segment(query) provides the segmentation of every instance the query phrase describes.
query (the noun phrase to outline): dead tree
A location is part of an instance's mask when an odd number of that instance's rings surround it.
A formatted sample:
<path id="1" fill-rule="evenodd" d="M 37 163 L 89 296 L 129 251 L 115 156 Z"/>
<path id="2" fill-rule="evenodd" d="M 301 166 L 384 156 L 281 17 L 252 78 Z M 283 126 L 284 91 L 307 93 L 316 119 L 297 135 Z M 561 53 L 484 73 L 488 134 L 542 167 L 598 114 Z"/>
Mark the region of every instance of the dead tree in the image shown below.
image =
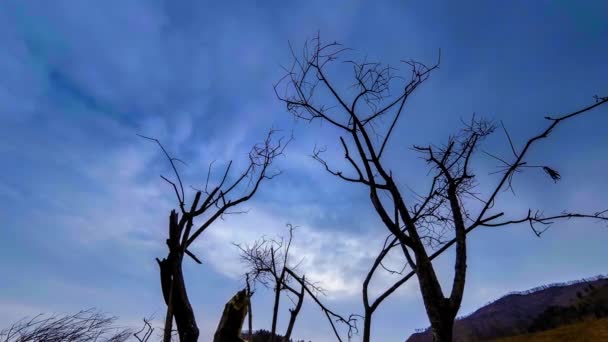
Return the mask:
<path id="1" fill-rule="evenodd" d="M 31 318 L 25 318 L 15 323 L 8 328 L 0 331 L 0 342 L 36 342 L 40 341 L 51 342 L 62 342 L 66 341 L 81 342 L 124 342 L 132 335 L 131 330 L 113 327 L 116 317 L 108 317 L 92 309 L 87 309 L 74 314 L 45 316 L 41 314 Z"/>
<path id="2" fill-rule="evenodd" d="M 289 112 L 299 119 L 328 123 L 340 132 L 339 141 L 350 171 L 346 172 L 335 168 L 323 156 L 324 149 L 315 148 L 312 157 L 330 173 L 343 181 L 366 187 L 373 207 L 390 235 L 365 279 L 362 294 L 365 311 L 363 341 L 370 341 L 371 316 L 382 301 L 413 276 L 417 277 L 426 312 L 431 323 L 434 341 L 451 341 L 454 320 L 461 304 L 466 279 L 467 234 L 477 227 L 495 227 L 527 222 L 538 237 L 544 230 L 538 228 L 560 219 L 583 218 L 607 220 L 606 211 L 587 213 L 565 212 L 553 215 L 544 215 L 538 211 L 531 210 L 519 217 L 502 220 L 506 213 L 495 209 L 499 193 L 511 188 L 514 175 L 526 169 L 540 169 L 556 181 L 560 178 L 559 173 L 547 166 L 529 163 L 526 158 L 529 150 L 551 133 L 556 126 L 576 118 L 608 102 L 608 97 L 596 97 L 596 102 L 575 112 L 560 116 L 546 117 L 549 126 L 518 149 L 504 129 L 513 155 L 509 158 L 493 157 L 502 164 L 496 183 L 487 194 L 475 193 L 476 179 L 471 170 L 470 161 L 484 138 L 495 131 L 496 125 L 487 121 L 474 118 L 466 124 L 459 134 L 450 137 L 443 146 L 414 146 L 415 150 L 421 153 L 432 171 L 428 192 L 407 200 L 399 185 L 406 183 L 392 173 L 384 157 L 390 138 L 397 131 L 397 124 L 411 95 L 439 67 L 440 59 L 433 66 L 414 61 L 404 61 L 410 72 L 404 75 L 394 68 L 378 63 L 343 60 L 351 66 L 354 78 L 350 93 L 338 88 L 336 82 L 329 78 L 328 66 L 348 50 L 336 43 L 323 44 L 318 37 L 305 44 L 301 55 L 292 51 L 294 62 L 284 78 L 275 87 L 276 94 L 286 105 Z M 369 282 L 387 254 L 394 247 L 399 248 L 410 271 L 372 302 L 368 295 Z M 440 284 L 432 260 L 453 245 L 457 246 L 451 292 L 446 296 Z"/>
<path id="3" fill-rule="evenodd" d="M 327 317 L 338 340 L 342 341 L 333 321 L 344 323 L 347 327 L 349 336 L 356 330 L 356 320 L 354 316 L 345 318 L 328 309 L 318 300 L 318 295 L 323 293 L 321 286 L 306 279 L 305 275 L 299 275 L 297 269 L 299 264 L 291 265 L 289 252 L 293 240 L 295 227 L 288 225 L 289 234 L 288 238 L 271 239 L 263 238 L 254 242 L 251 246 L 247 245 L 235 245 L 241 250 L 241 258 L 248 266 L 249 270 L 247 274 L 254 282 L 262 284 L 265 288 L 272 288 L 274 293 L 271 334 L 271 342 L 274 342 L 277 335 L 276 330 L 282 292 L 286 292 L 295 307 L 289 309 L 290 314 L 287 328 L 282 342 L 290 339 L 299 313 L 303 304 L 306 293 L 318 304 Z M 294 283 L 298 285 L 300 289 L 295 288 Z"/>
<path id="4" fill-rule="evenodd" d="M 299 291 L 289 285 L 289 275 L 287 271 L 289 259 L 289 251 L 292 242 L 294 227 L 288 224 L 289 232 L 289 236 L 287 240 L 281 238 L 277 240 L 273 239 L 263 239 L 256 241 L 250 246 L 243 246 L 237 245 L 241 252 L 241 259 L 248 265 L 249 269 L 247 276 L 251 275 L 251 280 L 273 289 L 274 297 L 271 332 L 271 342 L 275 341 L 279 308 L 280 306 L 281 292 L 288 291 L 297 298 L 294 308 L 289 310 L 291 314 L 287 331 L 284 338 L 288 341 L 291 335 L 292 330 L 304 299 L 303 285 Z"/>
<path id="5" fill-rule="evenodd" d="M 166 241 L 169 251 L 167 257 L 157 260 L 160 267 L 160 275 L 162 291 L 167 310 L 165 329 L 165 341 L 169 341 L 172 328 L 172 322 L 174 317 L 179 337 L 181 342 L 194 342 L 198 340 L 199 332 L 194 313 L 187 295 L 186 287 L 182 271 L 182 263 L 185 254 L 198 263 L 202 263 L 188 248 L 198 237 L 218 219 L 223 219 L 228 214 L 244 213 L 235 209 L 253 197 L 264 180 L 268 180 L 278 175 L 279 171 L 271 172 L 270 167 L 277 157 L 281 156 L 288 142 L 283 139 L 273 140 L 276 131 L 271 130 L 262 143 L 254 145 L 249 153 L 249 163 L 246 169 L 235 177 L 231 176 L 232 161 L 228 164 L 216 185 L 210 184 L 213 163 L 210 164 L 203 190 L 197 190 L 190 205 L 186 204 L 184 187 L 176 165 L 179 160 L 171 156 L 157 139 L 141 136 L 156 142 L 170 162 L 176 180 L 172 181 L 162 175 L 161 177 L 172 186 L 178 201 L 179 211 L 173 210 L 169 217 L 169 235 Z"/>
<path id="6" fill-rule="evenodd" d="M 241 337 L 242 327 L 250 305 L 250 298 L 245 288 L 234 295 L 226 304 L 219 323 L 215 333 L 213 342 L 241 342 L 245 341 Z"/>

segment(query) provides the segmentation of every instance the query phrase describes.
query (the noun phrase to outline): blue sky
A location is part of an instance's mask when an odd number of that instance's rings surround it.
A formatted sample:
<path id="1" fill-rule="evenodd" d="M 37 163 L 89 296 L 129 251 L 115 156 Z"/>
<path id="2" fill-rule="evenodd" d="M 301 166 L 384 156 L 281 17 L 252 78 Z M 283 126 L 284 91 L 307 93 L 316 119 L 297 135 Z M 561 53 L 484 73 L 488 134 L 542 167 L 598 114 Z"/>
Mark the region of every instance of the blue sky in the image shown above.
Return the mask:
<path id="1" fill-rule="evenodd" d="M 37 1 L 0 1 L 0 155 L 3 161 L 0 180 L 0 327 L 31 313 L 75 311 L 93 306 L 120 317 L 124 324 L 138 325 L 139 318 L 153 314 L 162 319 L 163 309 L 155 257 L 166 255 L 164 242 L 168 212 L 176 206 L 171 189 L 157 176 L 170 170 L 155 146 L 137 137 L 136 133 L 158 137 L 173 154 L 190 163 L 182 171 L 188 184 L 201 184 L 209 161 L 243 163 L 249 146 L 262 138 L 269 127 L 293 130 L 295 139 L 277 165 L 285 174 L 264 185 L 256 198 L 247 204 L 248 215 L 232 216 L 205 232 L 194 248 L 205 263 L 184 265 L 190 293 L 204 340 L 210 339 L 226 300 L 242 287 L 242 268 L 232 242 L 249 242 L 261 236 L 285 233 L 285 223 L 298 224 L 295 252 L 308 276 L 325 284 L 328 304 L 343 313 L 362 312 L 359 283 L 381 245 L 384 231 L 370 206 L 365 189 L 336 181 L 309 157 L 315 143 L 335 146 L 334 132 L 326 128 L 293 121 L 271 89 L 282 74 L 281 66 L 289 63 L 288 40 L 297 47 L 320 31 L 324 40 L 336 40 L 354 49 L 354 55 L 397 65 L 402 58 L 433 62 L 440 47 L 442 51 L 442 66 L 414 96 L 393 141 L 391 166 L 402 184 L 424 188 L 426 166 L 406 148 L 414 144 L 440 143 L 473 113 L 504 122 L 518 143 L 545 127 L 544 115 L 568 112 L 592 102 L 592 95 L 608 93 L 608 4 L 604 1 L 404 1 L 222 1 Z M 606 273 L 608 229 L 593 222 L 574 221 L 557 224 L 539 240 L 526 225 L 475 231 L 470 237 L 469 275 L 461 315 L 509 291 Z M 564 180 L 555 184 L 539 173 L 527 172 L 515 181 L 517 196 L 503 194 L 500 207 L 514 213 L 526 213 L 529 206 L 556 213 L 566 208 L 591 211 L 608 208 L 607 107 L 562 126 L 530 156 L 559 170 Z M 372 335 L 376 341 L 400 341 L 428 324 L 415 282 L 410 282 L 376 313 Z M 307 302 L 293 336 L 317 342 L 334 340 L 321 312 Z M 269 328 L 271 297 L 260 289 L 255 301 L 255 328 Z M 480 158 L 475 165 L 486 189 L 494 179 L 486 175 L 496 166 L 492 160 Z M 487 150 L 507 153 L 504 138 L 498 135 L 487 141 Z M 438 260 L 443 280 L 450 279 L 450 252 Z M 377 290 L 392 280 L 383 274 L 374 286 Z"/>

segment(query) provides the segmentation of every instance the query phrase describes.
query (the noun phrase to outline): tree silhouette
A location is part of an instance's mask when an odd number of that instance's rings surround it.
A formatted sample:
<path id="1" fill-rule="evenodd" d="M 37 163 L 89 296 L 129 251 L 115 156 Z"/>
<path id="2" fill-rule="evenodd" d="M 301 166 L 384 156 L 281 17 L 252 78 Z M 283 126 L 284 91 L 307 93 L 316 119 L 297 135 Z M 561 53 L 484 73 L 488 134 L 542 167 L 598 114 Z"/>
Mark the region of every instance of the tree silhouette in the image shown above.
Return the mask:
<path id="1" fill-rule="evenodd" d="M 306 293 L 310 296 L 325 314 L 337 338 L 341 340 L 333 321 L 344 323 L 348 328 L 351 335 L 356 329 L 356 321 L 354 315 L 346 318 L 332 311 L 320 302 L 317 295 L 325 293 L 321 286 L 306 279 L 305 275 L 298 274 L 298 264 L 291 264 L 289 255 L 296 227 L 289 224 L 287 226 L 289 234 L 288 238 L 271 239 L 263 238 L 256 241 L 251 245 L 235 245 L 241 250 L 241 259 L 249 266 L 247 275 L 252 280 L 268 288 L 272 288 L 274 292 L 274 298 L 271 330 L 269 336 L 269 342 L 282 341 L 289 341 L 297 318 L 302 306 Z M 289 309 L 290 315 L 285 335 L 281 337 L 276 333 L 277 322 L 281 296 L 281 292 L 286 292 L 288 296 L 294 304 L 294 307 Z M 295 287 L 294 283 L 298 285 L 299 289 Z M 291 299 L 290 295 L 296 298 Z"/>
<path id="2" fill-rule="evenodd" d="M 182 270 L 183 256 L 187 255 L 197 263 L 202 263 L 188 248 L 198 237 L 218 219 L 223 219 L 225 215 L 243 213 L 243 211 L 235 211 L 236 208 L 253 197 L 264 180 L 268 180 L 280 174 L 279 170 L 271 173 L 270 167 L 277 157 L 281 156 L 289 140 L 284 142 L 284 138 L 274 139 L 275 130 L 270 130 L 263 142 L 253 146 L 248 154 L 249 162 L 248 167 L 234 178 L 230 177 L 232 161 L 226 167 L 217 186 L 210 184 L 210 179 L 213 163 L 209 165 L 206 181 L 203 189 L 197 190 L 191 203 L 187 206 L 183 183 L 175 163 L 180 161 L 169 154 L 157 139 L 141 136 L 146 139 L 156 142 L 171 164 L 176 180 L 173 181 L 161 175 L 162 178 L 172 186 L 178 201 L 179 212 L 172 209 L 169 219 L 169 229 L 166 243 L 169 249 L 167 257 L 161 259 L 156 259 L 160 267 L 160 277 L 163 296 L 167 307 L 164 342 L 169 342 L 174 317 L 181 342 L 197 342 L 199 331 L 187 293 Z"/>
<path id="3" fill-rule="evenodd" d="M 325 149 L 315 148 L 312 156 L 328 172 L 342 181 L 365 187 L 369 193 L 371 204 L 389 234 L 383 248 L 374 262 L 363 284 L 364 324 L 363 341 L 369 342 L 372 315 L 381 303 L 412 276 L 416 275 L 435 341 L 451 341 L 454 320 L 460 307 L 465 286 L 467 253 L 467 234 L 479 227 L 498 227 L 527 222 L 535 235 L 540 236 L 552 222 L 562 219 L 585 218 L 608 220 L 607 211 L 586 213 L 564 212 L 550 216 L 533 209 L 514 219 L 503 219 L 506 213 L 496 209 L 499 193 L 511 189 L 514 175 L 524 170 L 537 169 L 545 173 L 556 183 L 561 177 L 559 173 L 546 165 L 530 164 L 526 158 L 529 150 L 550 135 L 556 126 L 579 117 L 608 102 L 608 97 L 596 97 L 595 103 L 569 114 L 547 118 L 548 127 L 518 148 L 503 125 L 512 156 L 504 158 L 489 154 L 501 164 L 497 182 L 487 194 L 476 193 L 477 179 L 471 168 L 470 162 L 483 140 L 498 128 L 494 123 L 474 117 L 468 122 L 464 122 L 460 133 L 449 137 L 443 145 L 414 146 L 429 166 L 430 182 L 427 193 L 418 195 L 412 200 L 406 198 L 400 185 L 406 183 L 388 168 L 385 155 L 390 138 L 397 132 L 397 125 L 409 98 L 430 76 L 439 66 L 440 58 L 433 66 L 414 61 L 403 61 L 410 73 L 400 74 L 398 69 L 380 63 L 342 59 L 343 64 L 352 67 L 353 79 L 350 92 L 339 89 L 328 68 L 349 50 L 336 43 L 323 43 L 318 36 L 304 44 L 301 54 L 292 51 L 293 62 L 287 73 L 275 86 L 276 94 L 293 116 L 309 122 L 320 121 L 328 124 L 340 132 L 339 141 L 346 161 L 351 171 L 347 172 L 334 168 L 324 156 Z M 373 301 L 368 294 L 369 282 L 390 250 L 397 246 L 411 272 L 390 270 L 404 276 Z M 446 296 L 438 279 L 433 262 L 435 258 L 455 244 L 454 274 L 450 293 Z"/>

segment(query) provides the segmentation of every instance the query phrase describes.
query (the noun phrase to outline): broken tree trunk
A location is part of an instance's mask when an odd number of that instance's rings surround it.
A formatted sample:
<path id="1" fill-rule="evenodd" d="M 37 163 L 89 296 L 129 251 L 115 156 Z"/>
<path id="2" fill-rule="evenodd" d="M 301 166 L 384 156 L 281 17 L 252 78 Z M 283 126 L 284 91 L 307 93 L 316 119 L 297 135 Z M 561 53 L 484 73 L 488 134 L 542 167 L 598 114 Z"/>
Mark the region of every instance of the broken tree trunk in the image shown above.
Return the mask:
<path id="1" fill-rule="evenodd" d="M 241 337 L 241 333 L 245 318 L 247 314 L 249 303 L 249 297 L 245 288 L 233 296 L 226 304 L 221 318 L 214 336 L 213 342 L 245 342 Z"/>
<path id="2" fill-rule="evenodd" d="M 170 215 L 169 238 L 166 242 L 169 249 L 169 253 L 167 257 L 161 260 L 157 259 L 160 269 L 161 284 L 163 296 L 168 308 L 168 320 L 172 314 L 175 320 L 179 336 L 181 342 L 198 342 L 199 332 L 191 305 L 188 298 L 182 271 L 182 264 L 184 252 L 179 243 L 179 233 L 178 214 L 173 210 Z"/>

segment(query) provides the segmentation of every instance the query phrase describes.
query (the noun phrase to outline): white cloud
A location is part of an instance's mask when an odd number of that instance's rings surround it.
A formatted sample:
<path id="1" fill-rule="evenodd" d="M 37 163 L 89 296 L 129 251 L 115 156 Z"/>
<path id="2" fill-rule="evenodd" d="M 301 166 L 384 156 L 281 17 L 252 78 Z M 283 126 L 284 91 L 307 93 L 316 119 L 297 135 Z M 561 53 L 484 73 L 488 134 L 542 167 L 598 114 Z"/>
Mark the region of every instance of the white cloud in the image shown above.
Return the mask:
<path id="1" fill-rule="evenodd" d="M 168 214 L 176 205 L 172 188 L 155 175 L 165 161 L 155 145 L 139 142 L 135 138 L 130 143 L 108 146 L 105 151 L 87 164 L 76 165 L 75 171 L 89 179 L 99 180 L 100 188 L 95 191 L 83 191 L 76 194 L 62 194 L 62 207 L 71 209 L 50 214 L 54 222 L 68 232 L 74 242 L 93 247 L 100 241 L 115 241 L 126 247 L 147 250 L 164 248 L 162 242 L 165 234 Z M 370 237 L 353 235 L 346 231 L 322 230 L 305 224 L 297 229 L 292 254 L 294 260 L 302 260 L 301 268 L 312 280 L 321 282 L 331 297 L 349 296 L 360 292 L 362 273 L 368 266 L 375 250 L 367 248 Z M 226 220 L 219 220 L 202 235 L 192 248 L 203 260 L 219 272 L 233 279 L 240 277 L 244 271 L 238 255 L 238 249 L 231 244 L 252 242 L 263 236 L 286 235 L 285 223 L 290 222 L 288 217 L 275 214 L 251 201 L 242 207 L 250 210 L 248 214 L 226 216 Z M 303 204 L 317 216 L 326 214 L 322 207 Z M 155 123 L 147 122 L 155 133 L 167 131 L 160 122 Z"/>
<path id="2" fill-rule="evenodd" d="M 190 249 L 220 273 L 235 280 L 244 274 L 244 266 L 239 259 L 239 250 L 231 243 L 250 243 L 264 236 L 273 237 L 287 234 L 286 223 L 290 222 L 298 226 L 291 253 L 293 263 L 301 262 L 300 269 L 310 280 L 320 282 L 330 299 L 357 296 L 361 293 L 361 284 L 382 244 L 384 232 L 380 227 L 358 233 L 354 233 L 346 229 L 322 229 L 309 222 L 296 222 L 285 214 L 298 212 L 305 209 L 309 218 L 317 220 L 333 214 L 322 206 L 304 202 L 301 208 L 296 204 L 277 213 L 278 208 L 251 201 L 239 209 L 249 209 L 249 213 L 237 215 L 227 215 L 224 220 L 219 220 L 203 233 Z M 136 141 L 131 143 L 109 148 L 91 164 L 82 166 L 78 169 L 92 179 L 98 179 L 103 186 L 100 192 L 85 192 L 70 201 L 72 210 L 63 214 L 55 214 L 57 223 L 69 231 L 78 243 L 93 246 L 99 241 L 116 241 L 126 248 L 134 248 L 138 250 L 162 250 L 169 211 L 174 208 L 176 203 L 171 187 L 155 176 L 156 170 L 165 160 L 159 157 L 160 153 L 154 144 L 144 144 Z M 387 274 L 382 270 L 378 270 L 369 292 L 377 293 L 389 286 L 399 278 Z M 387 264 L 397 268 L 403 263 L 400 256 L 388 255 Z M 301 214 L 296 219 L 304 219 Z"/>
<path id="3" fill-rule="evenodd" d="M 309 280 L 320 283 L 321 287 L 325 289 L 329 298 L 341 298 L 360 295 L 363 280 L 381 246 L 383 240 L 381 236 L 373 232 L 354 234 L 348 231 L 322 230 L 305 224 L 297 225 L 290 255 L 292 264 L 299 264 L 299 269 Z M 225 221 L 219 221 L 201 235 L 201 239 L 191 249 L 199 254 L 219 272 L 235 280 L 244 274 L 244 266 L 240 260 L 238 250 L 232 243 L 250 244 L 263 236 L 270 237 L 287 236 L 288 232 L 284 225 L 288 222 L 284 217 L 273 214 L 258 206 L 248 206 L 252 209 L 246 214 L 229 216 Z M 378 270 L 369 292 L 375 294 L 391 285 L 399 278 L 387 274 L 382 270 Z M 387 263 L 393 265 L 400 265 L 399 256 L 389 256 Z"/>

